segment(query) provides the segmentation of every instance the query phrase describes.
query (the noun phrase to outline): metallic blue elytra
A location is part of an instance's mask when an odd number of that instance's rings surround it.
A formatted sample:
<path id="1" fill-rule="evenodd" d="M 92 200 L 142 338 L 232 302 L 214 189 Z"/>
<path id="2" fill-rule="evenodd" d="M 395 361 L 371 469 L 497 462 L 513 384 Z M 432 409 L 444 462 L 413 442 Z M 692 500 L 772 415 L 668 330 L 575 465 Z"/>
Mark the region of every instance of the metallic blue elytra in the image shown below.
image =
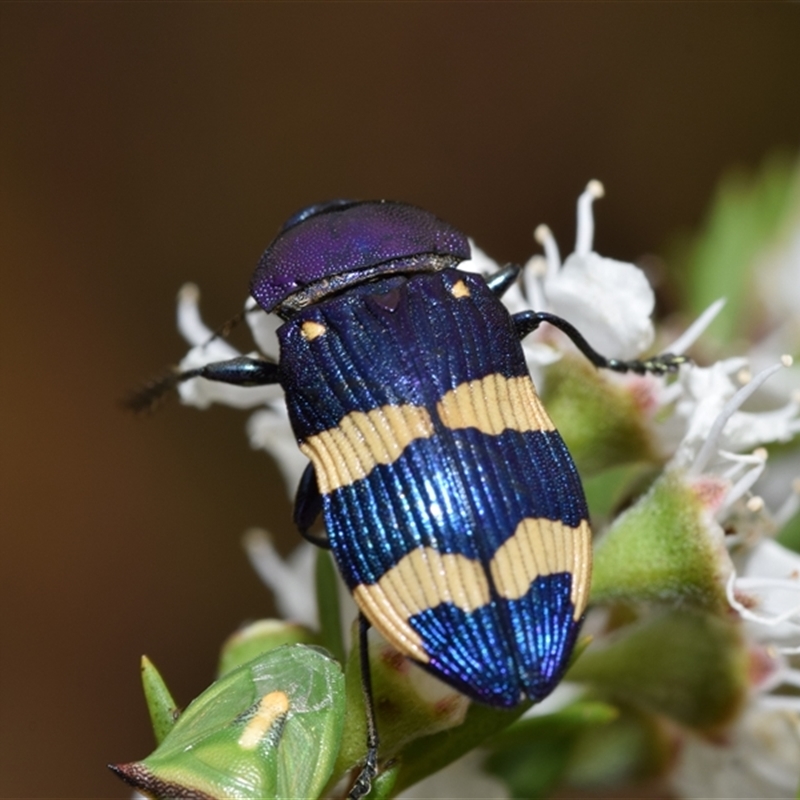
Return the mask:
<path id="1" fill-rule="evenodd" d="M 570 455 L 540 403 L 529 376 L 515 322 L 484 278 L 455 268 L 470 255 L 466 237 L 429 213 L 402 203 L 337 201 L 309 208 L 292 217 L 266 251 L 252 280 L 252 294 L 266 311 L 276 310 L 286 321 L 278 330 L 281 354 L 276 377 L 284 389 L 292 427 L 313 473 L 298 495 L 298 508 L 321 508 L 328 541 L 343 576 L 363 614 L 397 649 L 476 701 L 511 708 L 525 698 L 540 699 L 551 691 L 566 668 L 586 603 L 591 565 L 590 529 L 582 487 Z"/>

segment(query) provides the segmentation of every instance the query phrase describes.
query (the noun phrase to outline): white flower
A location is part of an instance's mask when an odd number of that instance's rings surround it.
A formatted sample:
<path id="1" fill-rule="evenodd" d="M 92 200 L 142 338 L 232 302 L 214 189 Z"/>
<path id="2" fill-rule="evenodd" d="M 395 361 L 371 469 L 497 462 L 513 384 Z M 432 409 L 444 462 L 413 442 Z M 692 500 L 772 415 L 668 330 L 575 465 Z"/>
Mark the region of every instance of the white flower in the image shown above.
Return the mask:
<path id="1" fill-rule="evenodd" d="M 800 720 L 795 710 L 771 708 L 756 701 L 750 704 L 722 742 L 709 741 L 693 735 L 686 740 L 672 779 L 673 785 L 680 795 L 690 800 L 718 798 L 724 800 L 743 798 L 750 800 L 773 798 L 794 798 L 797 790 L 800 759 Z"/>
<path id="2" fill-rule="evenodd" d="M 178 296 L 177 318 L 179 331 L 192 347 L 179 365 L 182 371 L 188 371 L 213 362 L 228 360 L 243 355 L 221 337 L 215 336 L 213 331 L 204 324 L 199 313 L 200 290 L 193 284 L 186 284 L 181 289 Z M 280 386 L 243 387 L 197 378 L 179 384 L 178 389 L 183 403 L 205 409 L 215 402 L 239 408 L 250 408 L 279 400 L 283 397 Z M 245 312 L 253 306 L 249 302 L 245 307 Z"/>
<path id="3" fill-rule="evenodd" d="M 310 543 L 301 544 L 284 560 L 274 548 L 270 535 L 262 529 L 250 529 L 244 534 L 243 543 L 251 564 L 261 580 L 272 592 L 278 612 L 285 620 L 298 623 L 314 629 L 319 625 L 314 586 L 314 577 L 316 550 Z"/>
<path id="4" fill-rule="evenodd" d="M 654 332 L 651 317 L 654 306 L 654 294 L 643 272 L 636 265 L 603 257 L 592 250 L 594 232 L 593 201 L 603 196 L 604 190 L 600 181 L 591 181 L 578 201 L 577 229 L 575 250 L 561 265 L 559 250 L 550 229 L 543 225 L 536 228 L 535 237 L 545 248 L 546 270 L 542 280 L 543 295 L 551 311 L 573 322 L 594 348 L 605 355 L 617 358 L 632 358 L 647 349 L 653 342 Z M 534 261 L 534 274 L 538 269 Z"/>
<path id="5" fill-rule="evenodd" d="M 687 436 L 674 458 L 686 468 L 688 478 L 708 496 L 711 519 L 722 520 L 733 533 L 723 538 L 730 555 L 724 556 L 727 600 L 743 619 L 751 658 L 751 690 L 744 710 L 722 739 L 710 741 L 688 734 L 672 781 L 679 793 L 688 798 L 794 798 L 800 778 L 800 698 L 794 693 L 800 685 L 800 670 L 795 669 L 787 655 L 800 653 L 800 556 L 770 539 L 800 506 L 797 490 L 771 515 L 762 498 L 750 492 L 766 466 L 766 451 L 759 449 L 746 456 L 733 452 L 761 442 L 785 441 L 798 431 L 796 402 L 762 414 L 742 412 L 739 407 L 770 377 L 792 362 L 786 359 L 757 375 L 736 391 L 730 376 L 740 370 L 741 363 L 723 362 L 697 376 L 692 391 L 686 395 L 695 399 L 687 424 Z"/>

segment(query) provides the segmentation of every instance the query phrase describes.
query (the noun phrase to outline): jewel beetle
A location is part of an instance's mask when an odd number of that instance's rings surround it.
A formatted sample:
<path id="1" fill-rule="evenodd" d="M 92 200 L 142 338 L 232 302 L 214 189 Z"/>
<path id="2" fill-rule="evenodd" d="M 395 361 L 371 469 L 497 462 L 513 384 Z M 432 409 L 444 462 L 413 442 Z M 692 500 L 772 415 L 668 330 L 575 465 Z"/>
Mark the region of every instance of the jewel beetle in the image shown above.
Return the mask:
<path id="1" fill-rule="evenodd" d="M 546 312 L 509 313 L 500 299 L 520 273 L 513 264 L 487 278 L 457 269 L 470 255 L 469 241 L 461 232 L 425 210 L 399 202 L 338 200 L 306 208 L 289 219 L 263 254 L 251 282 L 251 293 L 263 311 L 279 315 L 280 362 L 241 357 L 178 373 L 144 390 L 132 403 L 141 409 L 178 382 L 197 377 L 246 386 L 281 384 L 293 431 L 309 462 L 297 492 L 294 519 L 303 536 L 330 549 L 361 613 L 362 671 L 368 718 L 367 757 L 350 797 L 366 795 L 377 768 L 377 734 L 371 700 L 365 631 L 373 625 L 397 650 L 472 699 L 496 707 L 513 707 L 526 698 L 540 700 L 554 688 L 567 666 L 587 602 L 591 569 L 591 535 L 582 485 L 571 456 L 540 402 L 526 366 L 521 340 L 546 321 L 562 330 L 597 368 L 661 374 L 675 369 L 685 359 L 667 354 L 644 361 L 620 361 L 599 355 L 569 322 Z M 326 538 L 314 537 L 309 530 L 321 513 Z"/>

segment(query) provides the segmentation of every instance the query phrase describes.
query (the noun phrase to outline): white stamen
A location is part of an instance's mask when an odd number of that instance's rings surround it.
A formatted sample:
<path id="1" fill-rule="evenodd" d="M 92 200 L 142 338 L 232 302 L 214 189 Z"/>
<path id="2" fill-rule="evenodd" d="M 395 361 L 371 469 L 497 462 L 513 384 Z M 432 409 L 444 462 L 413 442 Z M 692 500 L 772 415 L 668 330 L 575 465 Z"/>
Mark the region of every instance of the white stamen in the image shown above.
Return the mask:
<path id="1" fill-rule="evenodd" d="M 751 578 L 740 578 L 733 571 L 726 584 L 726 595 L 729 603 L 740 615 L 743 619 L 770 627 L 774 627 L 780 624 L 791 620 L 800 613 L 800 605 L 795 606 L 784 612 L 773 616 L 760 615 L 750 610 L 736 598 L 735 593 L 736 589 L 744 590 L 775 589 L 794 591 L 800 591 L 800 582 L 786 579 Z"/>
<path id="2" fill-rule="evenodd" d="M 747 509 L 753 513 L 757 513 L 764 509 L 765 504 L 763 498 L 759 496 L 755 495 L 748 500 L 746 504 Z"/>
<path id="3" fill-rule="evenodd" d="M 800 687 L 800 671 L 788 668 L 779 672 L 780 681 L 778 685 L 782 685 Z"/>
<path id="4" fill-rule="evenodd" d="M 758 698 L 759 705 L 768 710 L 785 711 L 792 711 L 796 713 L 800 713 L 800 697 L 783 695 L 764 695 Z"/>
<path id="5" fill-rule="evenodd" d="M 766 460 L 761 460 L 735 483 L 726 495 L 716 514 L 719 519 L 731 506 L 749 491 L 764 471 Z"/>
<path id="6" fill-rule="evenodd" d="M 722 473 L 722 477 L 732 479 L 741 469 L 744 465 L 758 465 L 765 461 L 768 457 L 768 453 L 765 448 L 758 448 L 749 454 L 742 454 L 720 449 L 717 454 L 722 458 L 727 461 L 733 462 L 733 466 L 726 471 Z"/>
<path id="7" fill-rule="evenodd" d="M 726 298 L 720 298 L 712 303 L 684 332 L 684 333 L 675 340 L 672 345 L 666 348 L 666 351 L 678 355 L 685 353 L 703 333 L 713 321 L 722 309 L 726 302 Z"/>
<path id="8" fill-rule="evenodd" d="M 577 217 L 577 228 L 575 254 L 581 256 L 587 255 L 592 251 L 594 232 L 594 222 L 592 208 L 593 201 L 604 196 L 604 188 L 601 182 L 597 180 L 592 180 L 587 185 L 586 189 L 580 196 L 578 200 Z"/>
<path id="9" fill-rule="evenodd" d="M 780 358 L 782 365 L 787 368 L 793 366 L 793 360 L 792 356 L 788 354 L 783 354 Z"/>
<path id="10" fill-rule="evenodd" d="M 530 307 L 535 310 L 541 310 L 546 308 L 546 303 L 543 291 L 542 280 L 546 274 L 548 269 L 548 264 L 546 259 L 539 255 L 535 255 L 527 262 L 523 271 L 523 284 L 526 298 Z"/>
<path id="11" fill-rule="evenodd" d="M 718 441 L 726 424 L 733 415 L 750 396 L 772 375 L 783 368 L 784 364 L 780 363 L 767 368 L 754 377 L 748 384 L 737 391 L 725 404 L 709 430 L 708 434 L 693 463 L 686 472 L 690 477 L 700 475 L 706 466 L 717 447 Z"/>
<path id="12" fill-rule="evenodd" d="M 785 526 L 800 509 L 800 478 L 796 478 L 792 483 L 792 490 L 788 496 L 774 516 L 774 520 L 779 528 Z"/>
<path id="13" fill-rule="evenodd" d="M 315 552 L 313 547 L 301 545 L 286 560 L 282 559 L 274 547 L 269 533 L 262 529 L 253 528 L 246 531 L 243 538 L 243 544 L 251 565 L 264 584 L 272 590 L 277 608 L 283 618 L 314 627 L 317 623 L 317 614 L 314 593 L 307 590 L 298 592 L 297 586 L 313 586 L 313 575 Z"/>
<path id="14" fill-rule="evenodd" d="M 547 265 L 547 276 L 552 277 L 559 272 L 561 265 L 561 261 L 558 246 L 550 228 L 545 224 L 541 224 L 534 230 L 534 237 L 539 244 L 544 248 Z"/>
<path id="15" fill-rule="evenodd" d="M 752 373 L 749 367 L 743 367 L 738 371 L 736 375 L 736 379 L 739 384 L 743 386 L 748 384 L 752 379 Z"/>

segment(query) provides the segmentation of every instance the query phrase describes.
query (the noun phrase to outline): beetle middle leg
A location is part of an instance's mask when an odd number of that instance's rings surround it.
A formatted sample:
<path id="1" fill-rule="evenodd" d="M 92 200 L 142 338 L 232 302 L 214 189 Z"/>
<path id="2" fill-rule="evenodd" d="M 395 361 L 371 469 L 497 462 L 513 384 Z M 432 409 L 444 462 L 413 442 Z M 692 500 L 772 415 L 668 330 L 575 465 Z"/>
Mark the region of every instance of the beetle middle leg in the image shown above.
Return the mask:
<path id="1" fill-rule="evenodd" d="M 330 549 L 330 544 L 325 534 L 320 535 L 310 533 L 310 529 L 322 512 L 322 497 L 319 489 L 313 464 L 309 463 L 305 468 L 296 492 L 293 519 L 302 537 L 316 546 L 326 549 Z"/>
<path id="2" fill-rule="evenodd" d="M 562 318 L 547 312 L 524 311 L 512 316 L 512 320 L 520 340 L 535 330 L 544 322 L 551 324 L 567 335 L 586 358 L 597 367 L 624 373 L 629 372 L 640 374 L 650 373 L 660 375 L 676 371 L 681 364 L 690 363 L 690 359 L 686 356 L 669 353 L 660 354 L 644 360 L 623 360 L 606 357 L 594 350 L 582 335 L 573 325 Z"/>

